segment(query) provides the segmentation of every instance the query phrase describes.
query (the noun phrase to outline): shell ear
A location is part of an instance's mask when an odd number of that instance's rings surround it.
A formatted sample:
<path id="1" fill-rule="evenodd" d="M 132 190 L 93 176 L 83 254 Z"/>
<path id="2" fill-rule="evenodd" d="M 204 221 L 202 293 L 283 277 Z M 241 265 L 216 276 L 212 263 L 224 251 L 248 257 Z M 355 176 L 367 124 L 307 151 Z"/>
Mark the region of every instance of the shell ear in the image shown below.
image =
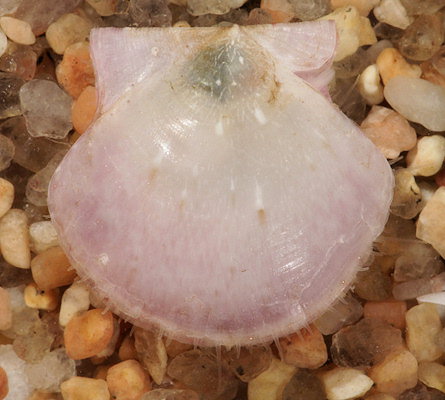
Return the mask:
<path id="1" fill-rule="evenodd" d="M 253 26 L 249 32 L 251 36 L 255 41 L 266 49 L 271 55 L 285 65 L 298 76 L 305 80 L 323 93 L 333 76 L 331 69 L 333 57 L 336 49 L 337 41 L 337 35 L 334 21 L 326 20 L 322 21 L 317 21 L 286 24 L 268 25 L 263 25 Z"/>
<path id="2" fill-rule="evenodd" d="M 179 56 L 183 56 L 193 50 L 202 40 L 202 33 L 186 28 L 172 28 L 168 29 L 162 28 L 101 28 L 92 30 L 90 38 L 92 59 L 96 75 L 96 89 L 99 97 L 100 113 L 108 111 L 115 102 L 129 89 L 134 85 L 159 71 L 167 70 Z"/>

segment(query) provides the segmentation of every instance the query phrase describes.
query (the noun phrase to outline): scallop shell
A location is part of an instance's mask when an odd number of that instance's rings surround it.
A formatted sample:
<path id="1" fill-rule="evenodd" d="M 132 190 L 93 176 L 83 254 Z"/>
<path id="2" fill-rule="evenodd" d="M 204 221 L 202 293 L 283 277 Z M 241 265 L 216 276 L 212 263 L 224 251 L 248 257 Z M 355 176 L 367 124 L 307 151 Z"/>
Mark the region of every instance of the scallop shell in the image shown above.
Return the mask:
<path id="1" fill-rule="evenodd" d="M 330 68 L 336 41 L 335 25 L 330 21 L 268 26 L 195 28 L 93 29 L 91 43 L 101 113 L 90 130 L 77 141 L 54 174 L 49 191 L 49 208 L 62 244 L 80 276 L 88 280 L 116 313 L 144 328 L 156 327 L 177 340 L 202 344 L 239 345 L 262 342 L 296 331 L 321 314 L 348 286 L 370 252 L 372 242 L 385 226 L 392 194 L 393 176 L 385 159 L 352 121 L 348 120 L 326 96 L 326 86 L 332 75 Z"/>

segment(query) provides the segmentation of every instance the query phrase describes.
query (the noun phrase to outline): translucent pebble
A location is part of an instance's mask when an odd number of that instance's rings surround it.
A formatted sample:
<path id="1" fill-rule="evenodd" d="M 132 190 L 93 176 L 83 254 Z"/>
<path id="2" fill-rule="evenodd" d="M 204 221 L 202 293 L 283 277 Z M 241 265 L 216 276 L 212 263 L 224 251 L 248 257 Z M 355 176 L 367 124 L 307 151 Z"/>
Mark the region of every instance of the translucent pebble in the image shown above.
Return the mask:
<path id="1" fill-rule="evenodd" d="M 20 101 L 29 134 L 35 137 L 43 136 L 52 139 L 63 139 L 72 128 L 71 119 L 71 111 L 72 99 L 54 82 L 46 80 L 41 80 L 35 79 L 23 85 L 20 90 Z"/>
<path id="2" fill-rule="evenodd" d="M 443 257 L 445 256 L 445 244 L 443 240 L 445 233 L 445 187 L 439 187 L 423 209 L 420 214 L 417 224 L 417 230 L 416 234 L 418 238 L 432 245 L 435 250 Z"/>
<path id="3" fill-rule="evenodd" d="M 427 61 L 422 63 L 420 67 L 421 67 L 422 73 L 422 78 L 430 82 L 440 86 L 445 87 L 445 75 L 438 70 L 434 63 L 433 59 Z"/>
<path id="4" fill-rule="evenodd" d="M 391 159 L 397 158 L 401 152 L 412 149 L 416 145 L 417 139 L 416 133 L 405 118 L 393 110 L 385 107 L 377 106 L 373 106 L 364 121 L 362 122 L 361 127 L 366 136 L 380 149 L 386 158 Z"/>
<path id="5" fill-rule="evenodd" d="M 435 339 L 437 335 L 442 329 L 441 321 L 435 305 L 427 303 L 425 303 L 412 307 L 406 314 L 406 341 L 408 348 L 418 361 L 434 361 L 440 357 L 443 353 L 443 350 L 436 344 Z"/>
<path id="6" fill-rule="evenodd" d="M 395 182 L 394 195 L 391 207 L 391 212 L 399 217 L 409 219 L 413 218 L 422 210 L 422 199 L 420 190 L 412 173 L 407 168 L 401 168 L 394 170 Z"/>
<path id="7" fill-rule="evenodd" d="M 22 85 L 25 83 L 23 79 L 17 77 L 12 74 L 6 73 L 0 73 L 0 119 L 8 118 L 19 115 L 22 113 L 20 105 L 19 95 L 19 91 Z"/>
<path id="8" fill-rule="evenodd" d="M 58 239 L 57 233 L 51 221 L 39 221 L 31 224 L 29 228 L 30 239 L 31 243 L 30 243 L 32 251 L 38 254 L 46 250 L 59 244 Z"/>
<path id="9" fill-rule="evenodd" d="M 381 22 L 401 29 L 405 29 L 411 24 L 411 19 L 408 15 L 406 10 L 400 0 L 382 0 L 378 6 L 373 9 L 374 16 Z"/>
<path id="10" fill-rule="evenodd" d="M 409 389 L 404 392 L 399 396 L 398 400 L 436 400 L 436 397 L 432 398 L 431 393 L 421 382 L 412 389 Z M 441 398 L 437 398 L 437 400 L 442 400 Z"/>
<path id="11" fill-rule="evenodd" d="M 326 398 L 325 390 L 321 381 L 317 376 L 304 369 L 299 369 L 292 377 L 285 387 L 284 390 L 282 400 L 318 400 Z"/>
<path id="12" fill-rule="evenodd" d="M 46 37 L 49 44 L 54 51 L 59 54 L 63 54 L 65 50 L 69 45 L 89 39 L 89 33 L 93 26 L 92 22 L 78 15 L 72 13 L 64 14 L 64 15 L 50 25 L 46 32 Z"/>
<path id="13" fill-rule="evenodd" d="M 201 395 L 203 400 L 209 400 L 224 399 L 231 400 L 235 398 L 237 392 L 238 384 L 235 378 L 223 365 L 219 365 L 216 359 L 207 354 L 202 351 L 197 349 L 184 352 L 173 359 L 168 366 L 168 375 L 177 380 L 187 387 L 195 391 Z"/>
<path id="14" fill-rule="evenodd" d="M 390 214 L 388 221 L 382 234 L 376 239 L 375 244 L 377 251 L 386 256 L 391 256 L 400 255 L 409 246 L 418 241 L 416 238 L 415 230 L 416 228 L 412 220 L 407 220 Z"/>
<path id="15" fill-rule="evenodd" d="M 374 366 L 369 370 L 368 375 L 374 382 L 378 391 L 396 396 L 408 389 L 415 387 L 417 383 L 418 364 L 416 358 L 407 349 L 402 349 L 388 355 L 383 361 Z"/>
<path id="16" fill-rule="evenodd" d="M 36 138 L 29 135 L 26 126 L 25 121 L 23 117 L 15 117 L 7 120 L 0 125 L 0 133 L 12 141 L 15 149 L 13 153 L 13 158 L 14 162 L 32 172 L 37 172 L 43 169 L 58 152 L 63 151 L 68 151 L 69 147 L 69 143 L 55 142 L 42 137 Z M 2 140 L 0 136 L 0 145 Z"/>
<path id="17" fill-rule="evenodd" d="M 166 0 L 130 0 L 129 5 L 129 15 L 138 26 L 149 26 L 164 27 L 171 26 L 172 16 L 170 9 L 168 8 Z M 189 7 L 191 2 L 189 0 Z"/>
<path id="18" fill-rule="evenodd" d="M 31 29 L 31 27 L 26 21 L 8 16 L 0 17 L 0 27 L 9 39 L 16 43 L 26 45 L 30 45 L 35 44 L 36 38 Z"/>
<path id="19" fill-rule="evenodd" d="M 234 348 L 228 351 L 224 351 L 221 358 L 226 362 L 230 370 L 243 382 L 248 382 L 256 377 L 263 372 L 268 369 L 272 360 L 272 353 L 269 346 L 254 346 L 250 347 L 243 347 L 238 351 Z"/>
<path id="20" fill-rule="evenodd" d="M 8 52 L 0 58 L 0 70 L 2 71 L 11 73 L 25 80 L 31 80 L 34 76 L 36 71 L 37 65 L 38 54 L 29 47 L 20 46 L 12 52 Z"/>
<path id="21" fill-rule="evenodd" d="M 385 23 L 379 22 L 374 27 L 374 31 L 376 35 L 377 38 L 384 40 L 389 40 L 395 43 L 396 43 L 398 39 L 402 36 L 404 31 L 402 29 L 394 27 L 390 25 Z"/>
<path id="22" fill-rule="evenodd" d="M 327 14 L 331 11 L 331 7 L 330 0 L 288 0 L 292 8 L 292 11 L 297 19 L 304 21 L 307 21 L 316 19 L 321 17 Z"/>
<path id="23" fill-rule="evenodd" d="M 445 46 L 442 46 L 440 50 L 434 56 L 431 61 L 433 66 L 440 74 L 445 75 Z"/>
<path id="24" fill-rule="evenodd" d="M 351 119 L 360 124 L 364 119 L 366 115 L 367 104 L 365 100 L 361 95 L 357 87 L 357 79 L 354 78 L 350 79 L 340 79 L 336 80 L 334 85 L 331 88 L 330 92 L 333 102 L 338 105 L 343 112 Z"/>
<path id="25" fill-rule="evenodd" d="M 44 33 L 49 25 L 58 18 L 67 13 L 75 9 L 81 2 L 81 0 L 46 0 L 42 1 L 28 0 L 22 0 L 20 5 L 15 14 L 16 17 L 28 22 L 31 26 L 32 30 L 36 36 L 38 36 Z"/>
<path id="26" fill-rule="evenodd" d="M 225 14 L 232 9 L 241 7 L 248 0 L 188 0 L 187 3 L 188 11 L 193 15 L 197 16 L 207 14 Z"/>
<path id="27" fill-rule="evenodd" d="M 390 277 L 382 272 L 378 268 L 372 267 L 365 271 L 360 271 L 357 275 L 356 281 L 354 287 L 354 292 L 361 298 L 365 300 L 378 301 L 386 300 L 390 297 L 391 293 L 391 281 Z"/>
<path id="28" fill-rule="evenodd" d="M 155 382 L 160 385 L 163 380 L 166 372 L 167 364 L 167 355 L 164 343 L 161 335 L 157 332 L 148 330 L 144 330 L 136 327 L 134 331 L 135 348 L 140 360 L 145 368 L 146 368 Z"/>
<path id="29" fill-rule="evenodd" d="M 413 23 L 407 28 L 398 43 L 399 50 L 407 58 L 418 61 L 424 61 L 430 58 L 439 50 L 444 38 L 444 29 L 442 19 L 439 15 L 421 15 L 415 19 Z"/>
<path id="30" fill-rule="evenodd" d="M 5 15 L 12 14 L 16 11 L 22 0 L 3 0 L 0 4 L 0 16 Z"/>
<path id="31" fill-rule="evenodd" d="M 340 366 L 355 367 L 360 367 L 371 366 L 383 360 L 387 355 L 393 351 L 403 347 L 404 344 L 400 330 L 383 321 L 375 319 L 363 319 L 354 325 L 344 328 L 338 332 L 333 336 L 331 350 L 332 358 L 335 364 Z"/>
<path id="32" fill-rule="evenodd" d="M 66 153 L 65 151 L 61 151 L 53 156 L 53 157 L 46 166 L 46 167 L 39 171 L 29 179 L 26 188 L 26 196 L 29 201 L 33 204 L 37 206 L 47 206 L 47 194 L 49 182 L 57 167 L 59 165 Z"/>
<path id="33" fill-rule="evenodd" d="M 444 270 L 444 264 L 439 254 L 428 244 L 418 241 L 420 242 L 414 244 L 407 248 L 407 250 L 398 257 L 396 261 L 393 275 L 395 282 L 401 282 L 423 278 L 431 278 L 438 274 Z"/>
<path id="34" fill-rule="evenodd" d="M 378 319 L 382 320 L 401 330 L 405 329 L 405 315 L 407 308 L 406 302 L 402 301 L 389 300 L 387 301 L 374 302 L 370 301 L 366 302 L 364 306 L 364 318 Z"/>
<path id="35" fill-rule="evenodd" d="M 418 375 L 420 381 L 429 387 L 434 388 L 440 391 L 445 393 L 445 366 L 440 364 L 436 362 L 421 362 L 419 365 Z"/>
<path id="36" fill-rule="evenodd" d="M 407 10 L 410 15 L 432 14 L 438 11 L 445 6 L 445 0 L 401 0 L 402 3 Z"/>
<path id="37" fill-rule="evenodd" d="M 433 84 L 427 81 L 422 79 L 401 76 L 397 76 L 388 82 L 384 89 L 385 98 L 392 107 L 410 121 L 417 122 L 421 124 L 431 131 L 445 131 L 445 88 Z"/>
<path id="38" fill-rule="evenodd" d="M 314 322 L 315 324 L 323 335 L 329 335 L 338 331 L 345 326 L 357 322 L 363 314 L 363 308 L 360 303 L 353 296 L 349 295 L 340 300 Z"/>
<path id="39" fill-rule="evenodd" d="M 272 23 L 272 15 L 267 10 L 260 8 L 253 8 L 249 13 L 247 24 L 255 25 L 260 24 L 268 24 Z"/>
<path id="40" fill-rule="evenodd" d="M 155 389 L 143 395 L 140 400 L 199 400 L 200 398 L 197 393 L 187 389 L 186 390 L 178 389 Z"/>
<path id="41" fill-rule="evenodd" d="M 393 286 L 393 297 L 398 300 L 405 300 L 414 299 L 421 296 L 428 294 L 432 292 L 436 292 L 441 290 L 445 283 L 445 274 L 442 273 L 430 279 L 424 278 L 413 280 L 397 284 Z"/>
<path id="42" fill-rule="evenodd" d="M 26 362 L 17 357 L 11 345 L 0 345 L 0 367 L 4 369 L 7 375 L 8 379 L 9 392 L 5 400 L 27 400 L 32 390 L 31 386 L 29 384 L 28 378 L 25 371 L 26 366 Z"/>
<path id="43" fill-rule="evenodd" d="M 335 72 L 335 77 L 342 80 L 355 77 L 362 73 L 367 66 L 368 62 L 368 58 L 366 56 L 366 51 L 361 48 L 359 48 L 355 53 L 341 60 L 334 63 L 333 65 Z"/>
<path id="44" fill-rule="evenodd" d="M 4 288 L 9 288 L 28 283 L 32 280 L 31 271 L 27 269 L 23 269 L 14 267 L 9 264 L 1 257 L 0 260 L 0 286 Z"/>
<path id="45" fill-rule="evenodd" d="M 48 352 L 38 363 L 28 363 L 25 368 L 29 383 L 33 388 L 43 390 L 50 392 L 56 392 L 60 390 L 59 386 L 64 381 L 76 375 L 76 370 L 75 361 L 70 359 L 66 354 L 63 348 Z"/>

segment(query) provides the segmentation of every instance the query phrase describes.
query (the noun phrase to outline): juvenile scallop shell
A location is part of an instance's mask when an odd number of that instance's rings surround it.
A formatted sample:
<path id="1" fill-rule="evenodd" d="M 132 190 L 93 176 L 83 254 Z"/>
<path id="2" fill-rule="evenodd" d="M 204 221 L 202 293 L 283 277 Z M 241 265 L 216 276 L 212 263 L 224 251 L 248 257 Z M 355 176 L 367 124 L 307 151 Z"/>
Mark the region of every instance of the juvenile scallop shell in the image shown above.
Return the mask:
<path id="1" fill-rule="evenodd" d="M 385 159 L 353 122 L 349 120 L 320 91 L 325 94 L 336 40 L 335 25 L 330 21 L 268 26 L 194 28 L 100 29 L 92 31 L 91 44 L 101 111 L 94 125 L 73 147 L 55 173 L 50 186 L 49 207 L 63 245 L 79 275 L 89 281 L 116 313 L 144 328 L 155 326 L 170 336 L 185 342 L 228 345 L 258 343 L 295 331 L 321 314 L 349 285 L 386 222 L 394 178 Z"/>

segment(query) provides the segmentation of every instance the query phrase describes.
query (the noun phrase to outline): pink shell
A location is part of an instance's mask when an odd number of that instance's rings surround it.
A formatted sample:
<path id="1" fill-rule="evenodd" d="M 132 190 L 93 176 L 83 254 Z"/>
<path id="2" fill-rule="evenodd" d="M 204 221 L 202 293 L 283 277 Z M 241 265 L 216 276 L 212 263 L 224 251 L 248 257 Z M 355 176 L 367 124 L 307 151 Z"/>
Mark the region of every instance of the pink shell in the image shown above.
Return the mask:
<path id="1" fill-rule="evenodd" d="M 356 126 L 316 89 L 326 89 L 336 41 L 335 25 L 330 21 L 270 26 L 195 28 L 105 29 L 93 30 L 91 44 L 101 109 L 99 118 L 73 147 L 55 173 L 50 186 L 49 207 L 61 241 L 80 276 L 88 280 L 116 313 L 144 328 L 155 326 L 180 341 L 204 344 L 240 345 L 263 342 L 297 330 L 318 316 L 348 287 L 386 221 L 394 180 L 386 160 Z"/>

